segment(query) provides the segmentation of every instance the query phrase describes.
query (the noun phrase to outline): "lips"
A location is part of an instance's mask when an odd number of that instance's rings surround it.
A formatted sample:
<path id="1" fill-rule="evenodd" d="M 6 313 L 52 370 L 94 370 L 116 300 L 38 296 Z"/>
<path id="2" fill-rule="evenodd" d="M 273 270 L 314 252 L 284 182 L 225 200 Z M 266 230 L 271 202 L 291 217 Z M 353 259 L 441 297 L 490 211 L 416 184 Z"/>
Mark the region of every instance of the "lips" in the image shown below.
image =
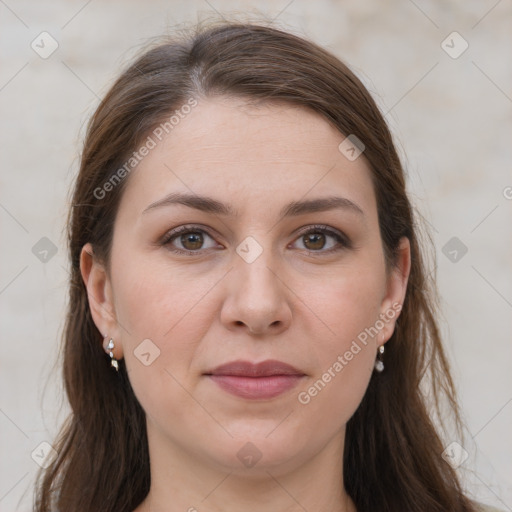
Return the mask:
<path id="1" fill-rule="evenodd" d="M 227 392 L 246 399 L 269 399 L 280 395 L 296 386 L 306 374 L 286 363 L 275 360 L 267 360 L 256 364 L 248 361 L 237 360 L 217 367 L 205 373 L 205 375 Z"/>
<path id="2" fill-rule="evenodd" d="M 238 360 L 219 366 L 206 374 L 215 375 L 233 376 L 254 377 L 265 377 L 279 375 L 303 375 L 305 374 L 290 365 L 276 360 L 267 360 L 256 364 L 248 361 Z"/>

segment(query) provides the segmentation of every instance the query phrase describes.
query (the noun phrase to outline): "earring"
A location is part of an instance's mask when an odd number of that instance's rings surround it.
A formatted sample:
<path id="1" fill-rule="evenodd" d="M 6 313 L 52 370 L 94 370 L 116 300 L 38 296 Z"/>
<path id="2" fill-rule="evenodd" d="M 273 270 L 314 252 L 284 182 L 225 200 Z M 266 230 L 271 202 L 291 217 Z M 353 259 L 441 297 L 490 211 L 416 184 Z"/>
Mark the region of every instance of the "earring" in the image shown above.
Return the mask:
<path id="1" fill-rule="evenodd" d="M 385 350 L 384 345 L 381 345 L 378 350 L 377 357 L 377 358 L 375 362 L 375 370 L 380 373 L 384 370 L 384 364 L 381 358 Z"/>
<path id="2" fill-rule="evenodd" d="M 117 359 L 114 358 L 113 351 L 114 347 L 114 343 L 112 338 L 110 338 L 110 339 L 107 346 L 106 352 L 108 352 L 111 359 L 111 366 L 115 368 L 117 372 L 119 369 L 118 363 Z"/>

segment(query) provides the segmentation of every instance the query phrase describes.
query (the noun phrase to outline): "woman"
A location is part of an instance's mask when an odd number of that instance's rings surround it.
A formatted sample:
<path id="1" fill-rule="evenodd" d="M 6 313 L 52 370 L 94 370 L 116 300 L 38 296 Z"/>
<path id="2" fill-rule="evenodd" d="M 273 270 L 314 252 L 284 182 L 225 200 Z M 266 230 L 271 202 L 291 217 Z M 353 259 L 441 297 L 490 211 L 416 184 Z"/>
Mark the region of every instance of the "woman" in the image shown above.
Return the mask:
<path id="1" fill-rule="evenodd" d="M 39 476 L 36 511 L 124 512 L 227 511 L 473 511 L 485 510 L 464 495 L 456 473 L 458 444 L 447 453 L 429 415 L 438 412 L 443 393 L 460 428 L 457 400 L 439 334 L 401 164 L 384 119 L 364 86 L 341 61 L 312 43 L 271 27 L 223 22 L 148 50 L 117 80 L 93 116 L 87 134 L 69 220 L 71 271 L 69 309 L 64 339 L 64 378 L 72 414 L 56 442 L 57 457 Z"/>

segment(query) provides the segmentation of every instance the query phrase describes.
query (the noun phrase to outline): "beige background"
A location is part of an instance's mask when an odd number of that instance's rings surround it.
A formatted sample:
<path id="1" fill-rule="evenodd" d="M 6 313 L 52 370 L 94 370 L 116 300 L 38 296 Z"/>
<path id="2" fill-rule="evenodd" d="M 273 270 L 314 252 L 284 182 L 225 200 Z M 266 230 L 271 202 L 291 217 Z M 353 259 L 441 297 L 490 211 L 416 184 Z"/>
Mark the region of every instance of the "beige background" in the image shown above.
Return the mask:
<path id="1" fill-rule="evenodd" d="M 174 26 L 219 12 L 223 15 L 257 12 L 331 49 L 352 67 L 374 94 L 394 132 L 408 170 L 409 189 L 418 209 L 430 225 L 437 256 L 437 276 L 442 299 L 444 333 L 468 427 L 467 459 L 459 469 L 472 496 L 506 510 L 512 510 L 512 371 L 512 287 L 511 200 L 512 8 L 510 1 L 435 1 L 389 0 L 385 1 L 287 0 L 254 2 L 210 0 L 153 2 L 84 0 L 50 0 L 45 2 L 0 0 L 0 138 L 2 149 L 0 197 L 1 255 L 0 278 L 1 323 L 0 388 L 0 511 L 30 511 L 32 483 L 37 467 L 30 455 L 42 441 L 51 442 L 67 409 L 59 410 L 61 398 L 60 374 L 54 368 L 66 299 L 66 259 L 63 233 L 68 188 L 77 169 L 77 161 L 84 124 L 120 68 L 149 38 L 171 31 Z M 45 60 L 29 46 L 45 30 L 58 42 L 58 49 Z M 467 254 L 454 263 L 443 252 L 443 247 L 454 236 L 467 247 Z M 45 236 L 55 245 L 57 253 L 43 262 L 38 243 Z M 455 54 L 466 40 L 469 48 L 456 59 L 446 53 L 441 43 L 455 30 L 465 39 L 450 37 L 444 47 Z"/>

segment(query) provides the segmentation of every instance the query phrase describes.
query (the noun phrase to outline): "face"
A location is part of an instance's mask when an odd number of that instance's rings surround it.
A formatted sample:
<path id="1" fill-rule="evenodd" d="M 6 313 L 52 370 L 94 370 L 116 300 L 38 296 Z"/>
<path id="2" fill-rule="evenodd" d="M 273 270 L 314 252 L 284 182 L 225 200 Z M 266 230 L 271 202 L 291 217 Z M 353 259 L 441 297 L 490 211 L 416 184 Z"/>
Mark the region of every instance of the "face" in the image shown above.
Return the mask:
<path id="1" fill-rule="evenodd" d="M 397 268 L 386 269 L 370 169 L 363 155 L 351 162 L 337 147 L 346 138 L 316 113 L 290 105 L 271 104 L 255 107 L 235 98 L 202 99 L 144 159 L 129 177 L 115 222 L 110 271 L 105 272 L 100 262 L 88 257 L 92 247 L 82 252 L 82 272 L 88 289 L 93 317 L 99 330 L 115 340 L 114 357 L 124 358 L 134 392 L 146 413 L 150 445 L 168 454 L 173 452 L 227 471 L 266 471 L 297 467 L 328 450 L 339 461 L 342 454 L 345 426 L 362 399 L 374 370 L 377 347 L 390 338 L 404 297 L 408 271 L 408 243 L 403 241 Z"/>

